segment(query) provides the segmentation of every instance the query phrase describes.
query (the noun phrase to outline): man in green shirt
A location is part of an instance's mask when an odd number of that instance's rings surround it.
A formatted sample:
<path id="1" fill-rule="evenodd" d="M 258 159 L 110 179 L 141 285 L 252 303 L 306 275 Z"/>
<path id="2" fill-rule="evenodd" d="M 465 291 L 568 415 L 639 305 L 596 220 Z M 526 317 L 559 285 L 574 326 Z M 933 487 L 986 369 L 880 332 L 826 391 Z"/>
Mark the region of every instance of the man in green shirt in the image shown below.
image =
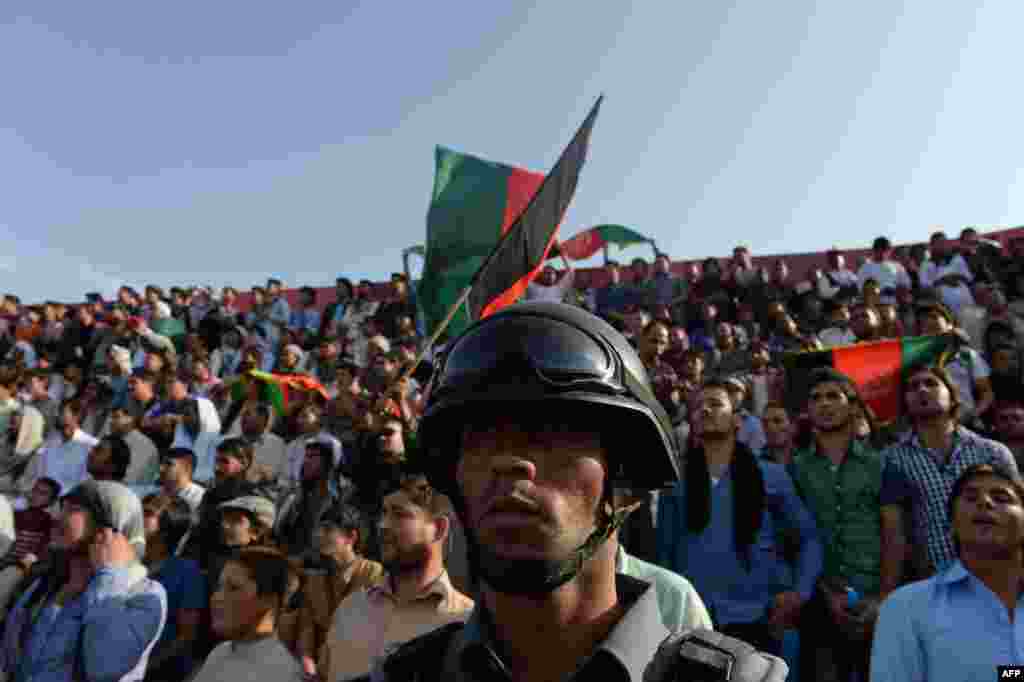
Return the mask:
<path id="1" fill-rule="evenodd" d="M 865 442 L 855 438 L 853 419 L 861 399 L 849 377 L 830 369 L 818 369 L 810 377 L 807 408 L 816 435 L 809 447 L 796 451 L 789 469 L 797 489 L 815 518 L 819 531 L 826 537 L 825 570 L 814 595 L 801 613 L 801 679 L 816 680 L 833 679 L 846 682 L 858 673 L 866 679 L 871 639 L 869 631 L 877 611 L 880 569 L 880 498 L 882 467 L 880 453 Z"/>

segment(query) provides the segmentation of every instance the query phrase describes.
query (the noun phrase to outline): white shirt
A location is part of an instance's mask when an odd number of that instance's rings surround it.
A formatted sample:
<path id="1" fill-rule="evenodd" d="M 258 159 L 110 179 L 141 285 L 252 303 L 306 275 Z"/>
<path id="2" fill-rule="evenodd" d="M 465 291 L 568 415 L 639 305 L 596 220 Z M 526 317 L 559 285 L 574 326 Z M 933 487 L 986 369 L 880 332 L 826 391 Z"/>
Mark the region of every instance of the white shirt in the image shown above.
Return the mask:
<path id="1" fill-rule="evenodd" d="M 958 315 L 963 307 L 974 305 L 974 299 L 969 287 L 965 284 L 961 283 L 956 286 L 934 285 L 935 281 L 947 275 L 959 275 L 966 278 L 968 282 L 973 282 L 974 277 L 961 254 L 957 254 L 943 265 L 931 260 L 924 263 L 921 268 L 920 274 L 921 286 L 926 287 L 935 287 L 942 301 L 954 314 Z"/>
<path id="2" fill-rule="evenodd" d="M 254 682 L 272 681 L 277 682 L 300 682 L 303 678 L 301 665 L 276 636 L 251 642 L 231 641 L 219 644 L 210 654 L 192 682 L 216 682 L 233 681 L 240 682 L 244 680 Z"/>
<path id="3" fill-rule="evenodd" d="M 911 290 L 912 284 L 908 274 L 901 264 L 893 260 L 889 260 L 879 263 L 868 259 L 857 272 L 858 287 L 862 290 L 867 279 L 873 279 L 878 282 L 880 289 L 903 287 Z M 881 300 L 885 303 L 896 303 L 895 296 L 887 295 L 882 295 Z"/>
<path id="4" fill-rule="evenodd" d="M 193 397 L 196 401 L 199 421 L 197 434 L 194 439 L 181 423 L 177 424 L 172 447 L 179 448 L 193 449 L 201 434 L 206 433 L 219 433 L 221 429 L 221 420 L 216 408 L 210 400 L 200 397 Z"/>
<path id="5" fill-rule="evenodd" d="M 307 444 L 316 441 L 328 443 L 332 448 L 335 467 L 341 462 L 342 444 L 332 435 L 325 431 L 321 431 L 316 434 L 301 436 L 295 439 L 288 444 L 286 452 L 287 466 L 284 473 L 287 478 L 282 482 L 296 485 L 301 482 L 301 471 Z"/>
<path id="6" fill-rule="evenodd" d="M 87 478 L 87 460 L 89 452 L 100 442 L 91 435 L 78 429 L 69 441 L 64 441 L 63 434 L 56 433 L 45 442 L 39 455 L 40 461 L 39 477 L 49 477 L 61 484 L 61 494 L 66 494 Z"/>
<path id="7" fill-rule="evenodd" d="M 961 410 L 961 421 L 972 418 L 975 414 L 976 403 L 975 398 L 975 384 L 978 379 L 984 379 L 990 377 L 991 373 L 990 367 L 981 354 L 969 347 L 964 347 L 944 366 L 951 378 L 956 385 L 960 394 Z"/>
<path id="8" fill-rule="evenodd" d="M 525 298 L 529 301 L 564 302 L 566 295 L 573 289 L 574 277 L 575 271 L 571 270 L 566 273 L 553 285 L 549 286 L 541 284 L 535 281 L 528 284 Z"/>

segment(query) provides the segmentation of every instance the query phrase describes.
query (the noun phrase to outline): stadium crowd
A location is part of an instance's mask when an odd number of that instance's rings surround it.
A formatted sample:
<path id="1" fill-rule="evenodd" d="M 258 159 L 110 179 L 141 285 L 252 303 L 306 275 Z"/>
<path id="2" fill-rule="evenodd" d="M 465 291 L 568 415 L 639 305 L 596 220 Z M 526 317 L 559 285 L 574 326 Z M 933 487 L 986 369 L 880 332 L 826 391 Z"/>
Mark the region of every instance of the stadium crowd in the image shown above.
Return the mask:
<path id="1" fill-rule="evenodd" d="M 387 286 L 338 278 L 330 305 L 309 286 L 290 299 L 277 279 L 242 294 L 234 289 L 123 287 L 111 303 L 93 294 L 85 304 L 25 304 L 9 293 L 0 312 L 0 571 L 0 668 L 9 680 L 345 680 L 367 674 L 395 645 L 471 614 L 476 593 L 467 558 L 465 532 L 446 497 L 432 490 L 416 460 L 416 432 L 442 341 L 408 374 L 424 345 L 423 325 L 407 275 L 395 274 Z M 655 584 L 665 627 L 713 627 L 791 659 L 792 680 L 970 680 L 1000 664 L 1024 663 L 1024 641 L 1013 624 L 1024 574 L 1024 491 L 1018 471 L 1024 460 L 1024 239 L 1003 247 L 966 228 L 955 240 L 936 232 L 927 243 L 896 250 L 881 236 L 863 264 L 847 264 L 841 251 L 828 252 L 828 267 L 794 275 L 783 258 L 764 268 L 743 245 L 729 258 L 675 269 L 667 254 L 622 265 L 610 261 L 594 278 L 546 266 L 525 298 L 582 306 L 612 323 L 636 347 L 658 398 L 672 417 L 686 474 L 676 488 L 645 496 L 617 537 L 619 571 Z M 806 395 L 788 395 L 784 355 L 912 335 L 947 335 L 957 343 L 944 365 L 913 370 L 904 378 L 902 419 L 881 425 L 850 379 L 832 368 L 813 372 Z M 302 378 L 312 390 L 289 389 L 276 399 L 249 370 Z"/>

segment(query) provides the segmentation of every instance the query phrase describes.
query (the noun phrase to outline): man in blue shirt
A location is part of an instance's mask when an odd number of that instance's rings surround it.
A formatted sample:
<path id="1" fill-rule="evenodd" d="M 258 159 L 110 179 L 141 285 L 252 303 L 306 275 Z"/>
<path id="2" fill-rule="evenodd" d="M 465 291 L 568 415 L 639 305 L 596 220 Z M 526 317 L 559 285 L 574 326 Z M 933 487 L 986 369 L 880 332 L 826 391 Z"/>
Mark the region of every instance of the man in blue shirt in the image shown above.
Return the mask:
<path id="1" fill-rule="evenodd" d="M 1024 482 L 1016 474 L 996 466 L 984 464 L 969 467 L 956 481 L 948 503 L 957 558 L 948 568 L 934 577 L 899 588 L 882 605 L 874 637 L 870 682 L 978 682 L 996 679 L 996 665 L 1019 665 L 1024 659 L 1024 630 L 1020 626 L 1024 613 L 1022 590 L 1024 583 Z"/>
<path id="2" fill-rule="evenodd" d="M 657 563 L 688 578 L 708 605 L 720 631 L 745 640 L 770 653 L 780 654 L 782 630 L 794 625 L 803 603 L 809 598 L 823 567 L 823 550 L 813 518 L 797 494 L 791 479 L 782 466 L 758 458 L 736 438 L 740 420 L 727 383 L 713 381 L 706 383 L 699 396 L 699 413 L 694 425 L 701 437 L 702 447 L 687 453 L 684 478 L 670 493 L 659 496 L 657 525 Z M 796 531 L 799 549 L 795 563 L 795 579 L 791 578 L 779 537 L 781 528 Z"/>

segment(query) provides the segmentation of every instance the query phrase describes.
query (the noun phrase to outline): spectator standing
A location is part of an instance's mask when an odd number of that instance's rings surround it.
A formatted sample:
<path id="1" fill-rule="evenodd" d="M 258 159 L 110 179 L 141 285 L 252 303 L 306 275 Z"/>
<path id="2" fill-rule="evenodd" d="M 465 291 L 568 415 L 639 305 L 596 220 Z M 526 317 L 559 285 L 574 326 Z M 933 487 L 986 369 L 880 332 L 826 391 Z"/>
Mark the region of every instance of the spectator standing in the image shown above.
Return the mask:
<path id="1" fill-rule="evenodd" d="M 192 478 L 196 468 L 196 457 L 193 451 L 183 448 L 170 448 L 160 460 L 159 479 L 163 493 L 170 499 L 182 499 L 191 510 L 194 517 L 198 519 L 200 506 L 206 491 L 203 487 L 195 483 Z"/>
<path id="2" fill-rule="evenodd" d="M 1023 642 L 1019 623 L 1024 605 L 1022 590 L 1024 583 L 1024 483 L 1017 474 L 991 465 L 970 466 L 959 475 L 945 504 L 951 521 L 951 543 L 955 549 L 955 559 L 936 576 L 898 589 L 882 604 L 874 637 L 870 682 L 904 682 L 908 680 L 926 680 L 930 682 L 959 682 L 995 679 L 997 665 L 1019 665 Z"/>
<path id="3" fill-rule="evenodd" d="M 905 560 L 910 556 L 917 576 L 926 578 L 945 570 L 957 557 L 950 535 L 950 521 L 946 505 L 956 479 L 973 464 L 990 464 L 1006 468 L 1017 476 L 1015 460 L 1005 445 L 983 438 L 958 424 L 960 399 L 957 388 L 947 372 L 938 368 L 922 368 L 908 375 L 904 388 L 904 405 L 914 429 L 906 440 L 887 449 L 882 455 L 887 465 L 884 471 L 881 496 L 882 514 L 882 531 L 881 592 L 884 597 L 903 583 Z M 912 531 L 909 541 L 905 533 L 907 520 Z"/>
<path id="4" fill-rule="evenodd" d="M 701 392 L 700 416 L 696 424 L 703 446 L 687 453 L 683 482 L 676 485 L 670 494 L 660 494 L 657 513 L 658 564 L 689 578 L 707 603 L 721 632 L 740 638 L 770 653 L 781 654 L 781 630 L 794 624 L 803 603 L 810 597 L 822 566 L 822 548 L 813 519 L 797 495 L 792 482 L 782 466 L 756 459 L 750 450 L 737 441 L 736 409 L 727 384 L 708 382 Z M 796 585 L 789 586 L 777 532 L 780 525 L 799 531 L 799 551 Z"/>
<path id="5" fill-rule="evenodd" d="M 473 600 L 452 588 L 444 567 L 444 548 L 450 524 L 451 511 L 446 500 L 432 489 L 424 478 L 409 472 L 383 499 L 383 511 L 379 525 L 381 540 L 382 562 L 387 569 L 387 577 L 380 585 L 350 595 L 337 609 L 321 655 L 318 668 L 327 682 L 340 682 L 351 677 L 369 673 L 375 662 L 392 647 L 446 624 L 465 621 L 474 605 Z"/>
<path id="6" fill-rule="evenodd" d="M 362 554 L 365 536 L 369 531 L 363 517 L 356 508 L 348 505 L 335 505 L 321 517 L 316 535 L 316 554 L 305 559 L 303 566 L 306 577 L 305 596 L 300 617 L 299 653 L 305 672 L 310 675 L 316 674 L 316 658 L 324 643 L 334 614 L 341 603 L 351 595 L 381 584 L 384 579 L 384 568 L 378 563 L 364 558 Z"/>
<path id="7" fill-rule="evenodd" d="M 866 261 L 859 269 L 857 275 L 859 286 L 862 292 L 869 279 L 873 279 L 878 283 L 882 302 L 896 303 L 896 290 L 900 288 L 911 289 L 912 283 L 903 265 L 892 258 L 892 249 L 891 242 L 885 237 L 879 237 L 873 242 L 871 259 Z"/>
<path id="8" fill-rule="evenodd" d="M 810 446 L 797 452 L 788 468 L 798 492 L 810 510 L 820 532 L 830 540 L 825 546 L 824 571 L 811 600 L 802 611 L 800 623 L 801 678 L 808 680 L 836 679 L 845 682 L 855 682 L 867 674 L 869 665 L 870 633 L 879 603 L 880 573 L 880 500 L 882 461 L 879 452 L 855 437 L 853 416 L 860 399 L 849 378 L 832 369 L 814 371 L 809 381 L 807 405 L 815 437 Z M 851 589 L 858 598 L 856 604 L 850 599 Z"/>
<path id="9" fill-rule="evenodd" d="M 39 476 L 51 478 L 59 483 L 62 490 L 70 490 L 86 479 L 86 467 L 88 454 L 98 443 L 97 439 L 78 428 L 83 409 L 80 401 L 73 399 L 62 404 L 59 431 L 48 439 L 39 454 Z"/>
<path id="10" fill-rule="evenodd" d="M 920 283 L 923 288 L 934 288 L 942 301 L 956 316 L 963 309 L 975 303 L 970 287 L 974 277 L 963 256 L 956 252 L 943 232 L 937 232 L 932 235 L 930 242 L 931 259 L 924 264 L 920 272 Z"/>

